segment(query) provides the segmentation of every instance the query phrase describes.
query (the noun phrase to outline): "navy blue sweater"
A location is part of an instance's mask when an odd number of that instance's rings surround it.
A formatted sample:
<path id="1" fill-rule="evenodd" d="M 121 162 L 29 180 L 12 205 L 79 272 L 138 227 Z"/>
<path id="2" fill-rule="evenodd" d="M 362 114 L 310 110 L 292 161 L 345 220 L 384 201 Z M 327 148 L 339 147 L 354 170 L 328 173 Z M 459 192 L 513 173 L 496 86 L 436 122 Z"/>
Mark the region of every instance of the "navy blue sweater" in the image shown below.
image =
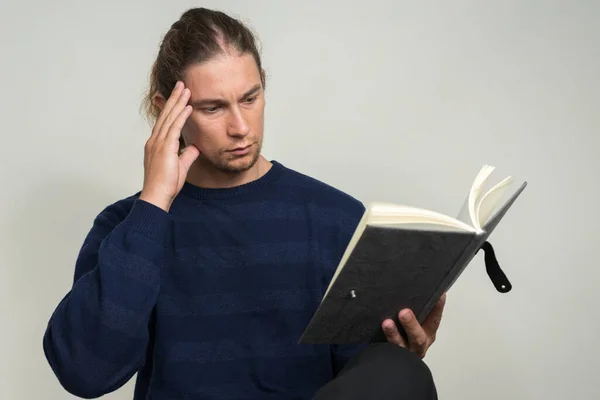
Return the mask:
<path id="1" fill-rule="evenodd" d="M 168 213 L 133 196 L 110 205 L 97 216 L 77 258 L 73 286 L 51 316 L 43 341 L 46 357 L 62 386 L 72 394 L 85 398 L 96 398 L 120 388 L 137 372 L 134 399 L 309 399 L 317 389 L 332 379 L 358 347 L 296 344 L 317 307 L 350 238 L 364 211 L 363 205 L 349 195 L 273 161 L 273 167 L 260 179 L 231 189 L 202 189 L 186 183 Z"/>

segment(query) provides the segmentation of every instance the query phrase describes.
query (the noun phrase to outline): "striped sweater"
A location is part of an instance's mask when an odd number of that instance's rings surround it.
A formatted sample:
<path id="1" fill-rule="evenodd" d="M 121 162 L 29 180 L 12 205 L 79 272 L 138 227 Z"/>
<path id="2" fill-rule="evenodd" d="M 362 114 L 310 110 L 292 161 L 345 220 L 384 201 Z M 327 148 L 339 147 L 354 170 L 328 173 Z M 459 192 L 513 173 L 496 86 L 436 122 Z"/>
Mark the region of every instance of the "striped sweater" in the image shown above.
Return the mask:
<path id="1" fill-rule="evenodd" d="M 298 345 L 298 339 L 315 311 L 364 209 L 361 203 L 343 192 L 274 161 L 272 168 L 260 179 L 234 188 L 222 189 L 204 189 L 186 183 L 168 213 L 138 198 L 139 193 L 111 204 L 98 215 L 83 243 L 76 261 L 73 286 L 51 315 L 43 341 L 45 355 L 60 384 L 69 392 L 82 398 L 96 398 L 120 388 L 136 374 L 134 399 L 310 399 L 316 390 L 333 378 L 357 349 L 351 346 Z"/>

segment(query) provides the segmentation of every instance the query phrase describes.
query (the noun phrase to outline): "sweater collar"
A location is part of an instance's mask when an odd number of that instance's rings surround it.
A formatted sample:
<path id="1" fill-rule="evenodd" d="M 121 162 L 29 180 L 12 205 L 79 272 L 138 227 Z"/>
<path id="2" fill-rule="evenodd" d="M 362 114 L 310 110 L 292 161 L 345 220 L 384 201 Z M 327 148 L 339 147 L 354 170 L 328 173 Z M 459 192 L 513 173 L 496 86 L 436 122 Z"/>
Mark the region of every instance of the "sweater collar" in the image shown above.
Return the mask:
<path id="1" fill-rule="evenodd" d="M 282 164 L 274 160 L 270 160 L 272 164 L 271 168 L 262 176 L 255 180 L 235 187 L 227 188 L 204 188 L 196 186 L 186 181 L 183 186 L 180 195 L 198 199 L 221 199 L 240 196 L 262 191 L 267 188 L 279 179 L 285 168 Z"/>

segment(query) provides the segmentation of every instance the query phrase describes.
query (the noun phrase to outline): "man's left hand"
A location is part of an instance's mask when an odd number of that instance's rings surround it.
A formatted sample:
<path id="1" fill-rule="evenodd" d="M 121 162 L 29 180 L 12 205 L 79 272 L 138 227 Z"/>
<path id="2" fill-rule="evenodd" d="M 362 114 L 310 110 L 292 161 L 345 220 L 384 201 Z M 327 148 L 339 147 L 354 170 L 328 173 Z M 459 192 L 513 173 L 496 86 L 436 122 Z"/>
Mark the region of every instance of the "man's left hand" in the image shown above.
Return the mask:
<path id="1" fill-rule="evenodd" d="M 382 324 L 383 330 L 389 343 L 396 344 L 416 353 L 419 357 L 424 358 L 429 348 L 435 340 L 438 329 L 440 325 L 446 298 L 445 292 L 421 326 L 413 312 L 409 309 L 404 309 L 399 312 L 398 317 L 407 334 L 408 342 L 401 336 L 394 321 L 390 319 L 385 320 Z"/>

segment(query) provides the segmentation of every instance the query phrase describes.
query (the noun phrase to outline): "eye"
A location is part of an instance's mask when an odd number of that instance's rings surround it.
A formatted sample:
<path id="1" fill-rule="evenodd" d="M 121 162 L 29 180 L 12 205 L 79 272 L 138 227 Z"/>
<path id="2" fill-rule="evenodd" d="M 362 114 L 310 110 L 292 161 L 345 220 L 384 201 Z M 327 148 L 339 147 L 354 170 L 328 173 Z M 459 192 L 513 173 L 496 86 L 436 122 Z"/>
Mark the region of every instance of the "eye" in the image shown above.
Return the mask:
<path id="1" fill-rule="evenodd" d="M 253 97 L 249 97 L 244 100 L 244 101 L 246 104 L 250 104 L 254 102 L 256 100 L 257 96 L 251 96 Z"/>
<path id="2" fill-rule="evenodd" d="M 202 110 L 206 113 L 211 114 L 217 112 L 219 108 L 218 106 L 214 106 L 214 107 L 205 108 Z"/>

